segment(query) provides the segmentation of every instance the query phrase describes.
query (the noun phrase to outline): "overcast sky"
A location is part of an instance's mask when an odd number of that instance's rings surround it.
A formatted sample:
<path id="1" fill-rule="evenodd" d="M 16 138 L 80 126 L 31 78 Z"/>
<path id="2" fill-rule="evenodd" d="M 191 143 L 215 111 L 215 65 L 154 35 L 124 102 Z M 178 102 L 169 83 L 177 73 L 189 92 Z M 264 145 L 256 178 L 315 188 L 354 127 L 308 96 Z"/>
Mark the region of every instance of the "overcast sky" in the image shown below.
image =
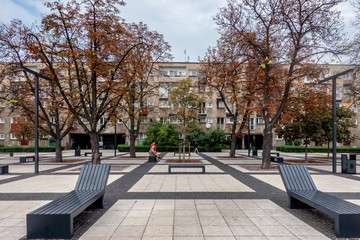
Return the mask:
<path id="1" fill-rule="evenodd" d="M 126 6 L 120 8 L 121 13 L 121 17 L 125 18 L 127 22 L 143 22 L 148 25 L 151 30 L 154 30 L 164 35 L 165 40 L 172 46 L 173 61 L 185 61 L 185 49 L 186 51 L 186 60 L 196 61 L 205 54 L 208 47 L 216 45 L 216 41 L 219 37 L 214 23 L 213 18 L 220 8 L 226 5 L 226 0 L 202 0 L 198 1 L 190 0 L 126 0 Z M 15 17 L 23 20 L 27 25 L 41 20 L 41 15 L 48 11 L 43 5 L 44 0 L 0 0 L 0 22 L 8 22 Z M 349 21 L 354 15 L 352 8 L 346 1 L 339 6 L 343 14 L 347 26 L 349 26 Z"/>

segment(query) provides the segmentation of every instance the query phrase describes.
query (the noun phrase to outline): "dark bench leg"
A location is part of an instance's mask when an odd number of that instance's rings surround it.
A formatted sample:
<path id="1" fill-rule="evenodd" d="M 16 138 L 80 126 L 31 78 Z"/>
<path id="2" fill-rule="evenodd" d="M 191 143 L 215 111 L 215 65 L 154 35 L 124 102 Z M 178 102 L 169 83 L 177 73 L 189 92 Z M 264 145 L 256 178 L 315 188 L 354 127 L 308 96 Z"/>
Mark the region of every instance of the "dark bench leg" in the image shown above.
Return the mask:
<path id="1" fill-rule="evenodd" d="M 93 209 L 102 209 L 103 207 L 103 196 L 102 196 L 89 206 L 88 208 Z"/>
<path id="2" fill-rule="evenodd" d="M 360 235 L 360 229 L 359 225 L 360 221 L 360 215 L 354 215 L 348 214 L 350 215 L 338 215 L 335 219 L 335 232 L 337 237 L 352 238 L 358 238 Z"/>
<path id="3" fill-rule="evenodd" d="M 53 238 L 68 239 L 72 237 L 73 233 L 73 219 L 68 215 L 32 215 L 28 214 L 27 217 L 27 239 L 49 238 Z"/>
<path id="4" fill-rule="evenodd" d="M 289 207 L 290 209 L 305 208 L 312 208 L 312 207 L 297 199 L 290 196 L 289 197 Z"/>

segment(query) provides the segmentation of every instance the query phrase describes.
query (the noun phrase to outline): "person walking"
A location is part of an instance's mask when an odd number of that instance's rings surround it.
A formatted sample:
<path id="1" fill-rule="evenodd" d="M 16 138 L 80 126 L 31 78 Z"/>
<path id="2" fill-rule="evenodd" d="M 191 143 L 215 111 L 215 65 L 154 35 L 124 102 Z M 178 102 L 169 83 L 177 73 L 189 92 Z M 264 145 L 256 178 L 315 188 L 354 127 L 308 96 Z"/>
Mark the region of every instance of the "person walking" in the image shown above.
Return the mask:
<path id="1" fill-rule="evenodd" d="M 194 153 L 199 153 L 198 148 L 198 142 L 195 142 L 194 145 Z"/>

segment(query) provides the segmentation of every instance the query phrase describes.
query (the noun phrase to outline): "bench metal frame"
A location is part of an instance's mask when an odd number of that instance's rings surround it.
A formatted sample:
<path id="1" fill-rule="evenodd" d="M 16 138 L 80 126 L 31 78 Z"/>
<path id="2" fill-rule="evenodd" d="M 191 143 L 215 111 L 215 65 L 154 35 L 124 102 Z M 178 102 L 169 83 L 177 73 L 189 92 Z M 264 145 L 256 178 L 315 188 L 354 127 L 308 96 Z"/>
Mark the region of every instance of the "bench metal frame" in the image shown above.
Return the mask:
<path id="1" fill-rule="evenodd" d="M 291 209 L 302 208 L 315 208 L 335 219 L 335 233 L 337 237 L 348 237 L 346 238 L 360 237 L 360 206 L 320 191 L 316 187 L 306 166 L 302 165 L 279 165 L 279 170 L 287 192 L 289 199 L 289 206 Z"/>
<path id="2" fill-rule="evenodd" d="M 84 165 L 81 171 L 74 190 L 55 200 L 27 214 L 27 239 L 48 238 L 70 239 L 73 235 L 73 222 L 74 218 L 87 208 L 103 208 L 103 199 L 110 169 L 110 165 Z"/>
<path id="3" fill-rule="evenodd" d="M 173 168 L 200 168 L 202 169 L 202 173 L 205 173 L 205 165 L 203 164 L 173 164 L 168 166 L 168 173 L 172 173 L 171 170 Z"/>
<path id="4" fill-rule="evenodd" d="M 20 163 L 26 163 L 28 158 L 29 160 L 31 157 L 32 161 L 35 161 L 35 156 L 23 156 L 19 158 Z"/>

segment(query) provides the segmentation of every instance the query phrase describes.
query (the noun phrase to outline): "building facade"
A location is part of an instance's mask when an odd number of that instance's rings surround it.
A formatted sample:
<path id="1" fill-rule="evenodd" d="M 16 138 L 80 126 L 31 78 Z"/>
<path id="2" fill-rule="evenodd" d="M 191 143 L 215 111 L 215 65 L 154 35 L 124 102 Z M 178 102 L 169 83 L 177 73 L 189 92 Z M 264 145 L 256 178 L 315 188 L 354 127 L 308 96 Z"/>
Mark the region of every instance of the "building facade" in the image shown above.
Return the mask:
<path id="1" fill-rule="evenodd" d="M 155 64 L 155 70 L 150 76 L 149 81 L 155 87 L 152 95 L 148 96 L 145 103 L 145 112 L 143 120 L 140 126 L 137 143 L 141 143 L 146 137 L 146 130 L 149 123 L 156 121 L 178 123 L 176 119 L 172 118 L 171 107 L 168 102 L 169 92 L 174 84 L 185 78 L 189 78 L 196 87 L 200 81 L 199 70 L 199 63 L 183 62 L 167 62 Z M 213 129 L 219 128 L 230 135 L 233 121 L 225 108 L 224 104 L 215 89 L 207 86 L 203 88 L 192 89 L 197 91 L 205 96 L 203 104 L 199 113 L 199 125 L 207 132 Z M 120 115 L 117 121 L 106 126 L 100 137 L 100 147 L 107 149 L 111 149 L 115 146 L 115 137 L 117 144 L 129 144 L 129 135 L 126 118 Z M 0 103 L 0 144 L 7 146 L 14 146 L 24 144 L 18 141 L 12 132 L 14 124 L 14 119 L 18 116 L 16 112 L 12 112 L 11 103 L 4 101 Z M 354 75 L 350 73 L 337 78 L 337 93 L 336 98 L 337 106 L 348 108 L 354 112 L 353 122 L 357 125 L 359 120 L 358 106 L 349 95 L 351 86 L 354 84 Z M 264 121 L 261 115 L 252 111 L 248 125 L 249 129 L 245 134 L 244 138 L 237 139 L 237 149 L 243 149 L 247 148 L 249 139 L 255 148 L 262 149 L 263 139 Z M 79 125 L 75 123 L 72 130 L 63 140 L 63 146 L 69 149 L 78 146 L 85 149 L 90 147 L 90 137 L 84 133 Z M 355 67 L 350 65 L 321 65 L 320 67 L 324 69 L 324 78 Z M 43 136 L 40 140 L 40 145 L 55 145 L 54 140 L 47 136 Z M 274 137 L 273 142 L 274 146 L 285 144 L 284 140 L 278 137 L 274 131 Z M 28 64 L 27 66 L 35 71 L 39 71 L 42 67 L 38 64 Z M 354 134 L 360 136 L 360 126 L 352 130 Z M 49 97 L 40 93 L 40 101 L 45 101 Z M 98 122 L 99 126 L 104 125 L 105 117 Z M 359 140 L 352 144 L 352 146 L 360 146 Z M 303 84 L 310 82 L 306 77 Z M 1 86 L 0 91 L 3 92 L 5 88 Z M 331 89 L 331 81 L 328 85 Z M 34 145 L 31 141 L 28 145 Z"/>

